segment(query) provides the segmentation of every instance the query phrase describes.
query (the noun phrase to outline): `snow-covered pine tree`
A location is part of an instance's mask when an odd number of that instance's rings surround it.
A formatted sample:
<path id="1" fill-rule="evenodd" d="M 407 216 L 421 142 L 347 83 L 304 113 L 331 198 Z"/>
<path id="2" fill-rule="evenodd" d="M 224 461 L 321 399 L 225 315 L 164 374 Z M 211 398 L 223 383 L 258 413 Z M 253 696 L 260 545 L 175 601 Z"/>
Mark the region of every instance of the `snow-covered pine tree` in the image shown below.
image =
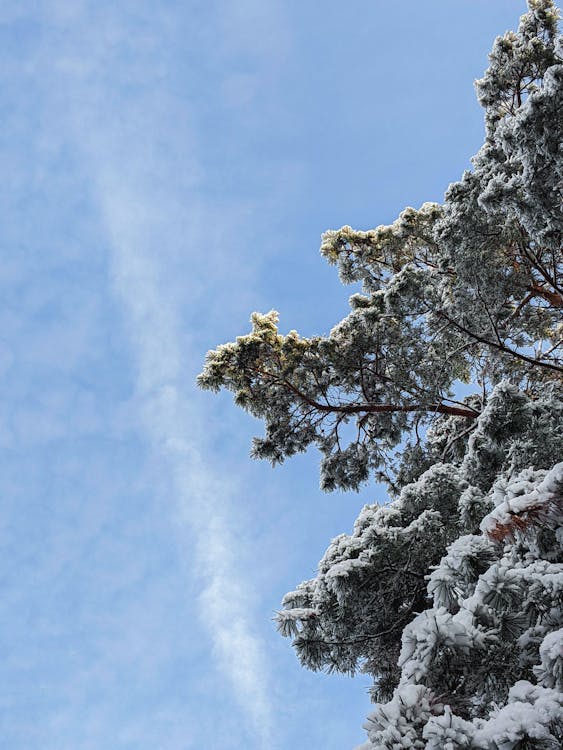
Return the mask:
<path id="1" fill-rule="evenodd" d="M 209 353 L 199 383 L 203 388 L 232 390 L 237 404 L 265 421 L 265 437 L 254 439 L 253 455 L 276 463 L 315 444 L 321 452 L 321 484 L 324 489 L 356 489 L 371 477 L 389 484 L 390 503 L 363 508 L 351 533 L 332 540 L 314 577 L 286 595 L 277 621 L 281 634 L 291 637 L 299 658 L 307 668 L 353 672 L 359 669 L 373 676 L 375 709 L 368 719 L 366 750 L 425 748 L 429 750 L 559 748 L 563 744 L 563 361 L 563 291 L 563 45 L 557 30 L 558 12 L 552 0 L 531 0 L 517 30 L 495 40 L 488 69 L 476 89 L 486 114 L 486 137 L 470 171 L 448 189 L 443 203 L 405 209 L 394 224 L 363 232 L 346 227 L 324 234 L 321 253 L 337 266 L 343 283 L 362 282 L 363 292 L 350 297 L 351 313 L 325 337 L 301 338 L 294 330 L 284 337 L 277 330 L 277 314 L 252 315 L 253 331 Z M 472 396 L 458 397 L 460 382 L 474 387 Z"/>

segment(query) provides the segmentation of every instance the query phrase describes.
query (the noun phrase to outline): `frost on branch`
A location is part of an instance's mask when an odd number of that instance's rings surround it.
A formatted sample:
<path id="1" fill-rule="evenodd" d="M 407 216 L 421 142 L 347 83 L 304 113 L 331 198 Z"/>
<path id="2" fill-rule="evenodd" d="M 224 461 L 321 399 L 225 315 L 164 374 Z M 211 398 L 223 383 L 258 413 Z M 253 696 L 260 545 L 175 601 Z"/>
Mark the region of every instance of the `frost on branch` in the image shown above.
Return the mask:
<path id="1" fill-rule="evenodd" d="M 540 684 L 545 687 L 563 690 L 563 628 L 555 631 L 548 633 L 543 640 L 539 650 L 541 661 L 539 666 L 534 667 L 534 672 Z"/>
<path id="2" fill-rule="evenodd" d="M 517 30 L 495 40 L 488 68 L 476 87 L 485 112 L 486 138 L 469 171 L 447 189 L 443 202 L 405 209 L 394 223 L 362 231 L 347 226 L 324 233 L 320 253 L 338 269 L 342 283 L 360 283 L 362 289 L 350 297 L 350 313 L 324 337 L 279 332 L 277 313 L 252 314 L 252 331 L 209 352 L 198 382 L 203 389 L 232 391 L 235 403 L 264 422 L 264 434 L 253 440 L 252 455 L 275 464 L 314 445 L 321 453 L 321 488 L 355 490 L 372 478 L 388 483 L 390 503 L 363 507 L 351 534 L 341 534 L 330 543 L 314 576 L 286 595 L 276 619 L 281 634 L 289 638 L 302 664 L 311 669 L 372 675 L 375 708 L 368 718 L 366 750 L 421 748 L 428 750 L 554 750 L 563 746 L 562 685 L 563 663 L 563 266 L 563 44 L 557 30 L 558 11 L 552 0 L 531 0 Z"/>
<path id="3" fill-rule="evenodd" d="M 509 693 L 507 705 L 502 708 L 493 710 L 492 714 L 487 722 L 475 722 L 476 728 L 473 747 L 487 750 L 496 750 L 502 748 L 530 748 L 530 750 L 559 750 L 563 737 L 563 695 L 559 692 L 532 685 L 525 680 L 516 683 Z"/>
<path id="4" fill-rule="evenodd" d="M 422 740 L 422 731 L 427 722 L 436 714 L 442 710 L 442 706 L 436 699 L 432 692 L 420 685 L 407 685 L 395 692 L 393 699 L 383 706 L 379 707 L 369 715 L 367 722 L 365 726 L 370 742 L 363 747 L 367 750 L 374 747 L 391 750 L 398 748 L 424 748 L 425 744 Z"/>
<path id="5" fill-rule="evenodd" d="M 563 295 L 561 243 L 563 238 L 563 117 L 563 65 L 556 48 L 554 4 L 546 1 L 533 2 L 518 31 L 496 41 L 488 71 L 477 87 L 487 111 L 487 137 L 470 170 L 448 188 L 443 205 L 425 203 L 420 209 L 406 208 L 394 224 L 362 232 L 346 227 L 324 234 L 321 251 L 326 260 L 337 265 L 344 283 L 361 281 L 364 293 L 351 295 L 351 312 L 325 336 L 302 337 L 294 330 L 283 336 L 277 328 L 277 313 L 252 316 L 253 331 L 208 353 L 205 367 L 198 380 L 202 388 L 231 390 L 237 404 L 264 421 L 265 435 L 254 440 L 253 455 L 275 463 L 315 445 L 321 453 L 321 484 L 324 489 L 356 489 L 371 477 L 388 480 L 394 492 L 409 475 L 415 447 L 424 463 L 423 431 L 450 417 L 451 434 L 441 460 L 455 456 L 471 432 L 494 387 L 503 379 L 533 395 L 563 376 L 561 359 Z M 455 387 L 461 381 L 479 386 L 473 396 L 456 400 Z M 514 428 L 518 412 L 506 413 Z"/>
<path id="6" fill-rule="evenodd" d="M 499 498 L 500 492 L 495 493 L 496 508 L 482 520 L 481 529 L 490 539 L 500 542 L 506 540 L 515 541 L 518 536 L 524 534 L 533 527 L 541 527 L 545 529 L 557 528 L 563 513 L 563 464 L 557 464 L 539 483 L 531 481 L 534 476 L 534 472 L 526 472 L 519 481 L 514 481 L 507 487 Z M 536 471 L 535 477 L 542 475 Z"/>
<path id="7" fill-rule="evenodd" d="M 357 520 L 352 536 L 343 534 L 333 540 L 320 563 L 317 576 L 286 596 L 283 601 L 284 609 L 278 614 L 278 626 L 281 632 L 294 636 L 294 645 L 301 661 L 310 668 L 352 672 L 359 668 L 382 671 L 389 686 L 397 681 L 401 630 L 417 611 L 424 607 L 426 596 L 426 584 L 424 573 L 432 563 L 437 563 L 446 544 L 455 537 L 455 528 L 449 528 L 446 519 L 455 512 L 456 504 L 464 485 L 452 465 L 438 465 L 429 470 L 414 484 L 406 487 L 398 500 L 386 507 L 366 506 Z M 294 621 L 292 628 L 288 625 L 289 619 Z M 378 689 L 386 690 L 381 683 Z"/>
<path id="8" fill-rule="evenodd" d="M 555 487 L 553 479 L 561 469 L 515 472 L 514 456 L 520 453 L 514 448 L 523 443 L 530 452 L 536 425 L 530 410 L 523 406 L 522 413 L 529 415 L 529 422 L 518 419 L 519 431 L 493 429 L 496 404 L 500 424 L 506 424 L 506 399 L 493 395 L 487 410 L 478 421 L 475 431 L 484 438 L 470 443 L 462 465 L 436 464 L 400 492 L 400 496 L 387 506 L 366 506 L 358 517 L 352 535 L 343 534 L 333 540 L 320 563 L 317 576 L 286 596 L 277 622 L 281 632 L 294 638 L 294 645 L 301 662 L 310 668 L 349 672 L 361 669 L 377 677 L 373 693 L 380 698 L 389 697 L 399 680 L 398 658 L 401 648 L 401 632 L 414 616 L 428 608 L 428 596 L 454 616 L 479 588 L 484 606 L 475 604 L 476 614 L 494 627 L 519 635 L 522 616 L 519 610 L 522 573 L 514 572 L 509 558 L 502 562 L 502 548 L 495 540 L 476 534 L 466 534 L 468 515 L 475 533 L 484 517 L 491 518 L 506 498 L 525 491 Z M 558 520 L 552 515 L 552 529 L 534 525 L 526 536 L 526 544 L 544 559 L 551 561 Z M 489 467 L 494 455 L 496 482 L 481 490 L 469 483 L 464 472 L 470 467 L 470 477 L 485 476 L 479 461 Z M 498 602 L 510 604 L 511 576 L 515 579 L 514 602 L 519 605 L 497 615 L 490 607 Z M 544 445 L 536 445 L 535 462 L 541 466 Z M 546 428 L 550 426 L 548 414 L 553 412 L 548 399 L 544 405 Z M 548 574 L 541 566 L 540 578 L 547 584 Z M 460 669 L 467 659 L 461 654 Z M 534 568 L 528 567 L 526 575 L 531 575 Z"/>
<path id="9" fill-rule="evenodd" d="M 392 747 L 451 748 L 559 748 L 563 740 L 563 551 L 557 540 L 563 518 L 551 515 L 551 529 L 531 523 L 523 536 L 504 546 L 486 536 L 466 535 L 454 541 L 428 578 L 428 590 L 435 604 L 414 617 L 402 631 L 399 681 L 389 702 L 380 704 L 366 725 L 369 739 L 364 750 Z M 547 472 L 521 472 L 511 480 L 501 479 L 488 493 L 491 498 L 541 496 L 557 490 L 563 466 L 562 462 Z M 397 715 L 396 705 L 403 705 L 403 696 L 417 686 L 420 706 L 409 705 L 411 722 Z M 381 717 L 392 717 L 386 726 Z M 431 705 L 425 696 L 434 696 Z"/>

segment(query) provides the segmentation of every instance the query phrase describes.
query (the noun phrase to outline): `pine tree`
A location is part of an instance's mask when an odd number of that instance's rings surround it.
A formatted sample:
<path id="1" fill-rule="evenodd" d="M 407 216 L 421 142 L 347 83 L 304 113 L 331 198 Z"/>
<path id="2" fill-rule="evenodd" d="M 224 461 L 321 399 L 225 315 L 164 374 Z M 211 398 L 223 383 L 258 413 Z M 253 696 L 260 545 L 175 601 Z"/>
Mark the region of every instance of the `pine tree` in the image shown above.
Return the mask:
<path id="1" fill-rule="evenodd" d="M 462 179 L 448 188 L 443 203 L 405 209 L 394 224 L 365 232 L 345 227 L 324 234 L 320 253 L 338 268 L 343 283 L 361 282 L 363 291 L 350 297 L 351 312 L 325 337 L 304 338 L 294 332 L 279 334 L 276 313 L 252 315 L 253 331 L 209 353 L 198 382 L 204 389 L 233 391 L 236 403 L 265 422 L 265 436 L 253 440 L 252 455 L 276 463 L 315 444 L 321 454 L 321 487 L 355 489 L 371 478 L 388 483 L 390 503 L 363 507 L 352 532 L 333 539 L 320 563 L 316 576 L 285 596 L 277 620 L 281 634 L 290 637 L 304 667 L 351 673 L 359 669 L 374 677 L 373 698 L 377 705 L 366 724 L 369 739 L 362 749 L 559 748 L 563 742 L 563 419 L 563 282 L 561 249 L 563 233 L 563 43 L 557 29 L 558 11 L 551 0 L 531 0 L 517 30 L 496 39 L 486 73 L 475 87 L 485 111 L 486 140 Z M 460 383 L 475 387 L 471 396 L 457 397 Z"/>

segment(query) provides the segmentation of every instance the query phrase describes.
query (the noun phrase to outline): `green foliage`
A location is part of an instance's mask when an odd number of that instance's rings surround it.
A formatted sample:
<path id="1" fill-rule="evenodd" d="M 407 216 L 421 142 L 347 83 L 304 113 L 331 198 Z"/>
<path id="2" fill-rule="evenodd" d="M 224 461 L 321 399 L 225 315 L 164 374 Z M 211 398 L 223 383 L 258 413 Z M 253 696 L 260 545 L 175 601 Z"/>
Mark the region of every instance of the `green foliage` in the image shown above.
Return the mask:
<path id="1" fill-rule="evenodd" d="M 279 334 L 277 313 L 252 315 L 252 332 L 209 353 L 198 385 L 209 390 L 230 389 L 237 404 L 265 422 L 265 436 L 254 439 L 252 455 L 276 463 L 315 444 L 321 453 L 321 487 L 355 489 L 370 478 L 388 481 L 392 501 L 385 506 L 369 505 L 362 510 L 350 535 L 342 534 L 331 542 L 314 576 L 286 595 L 276 621 L 281 634 L 290 638 L 302 664 L 311 669 L 352 673 L 360 669 L 374 677 L 373 698 L 380 703 L 368 720 L 366 750 L 405 747 L 435 749 L 560 748 L 563 737 L 563 462 L 563 366 L 561 361 L 563 294 L 562 264 L 563 218 L 563 63 L 556 8 L 551 0 L 531 0 L 517 30 L 496 39 L 485 76 L 475 86 L 485 111 L 486 137 L 470 171 L 448 189 L 443 203 L 405 209 L 394 224 L 360 232 L 347 226 L 324 233 L 320 253 L 337 268 L 344 284 L 360 282 L 363 290 L 350 298 L 351 312 L 324 338 Z M 474 394 L 456 400 L 460 382 L 474 385 Z"/>
<path id="2" fill-rule="evenodd" d="M 337 266 L 343 283 L 362 282 L 364 293 L 351 295 L 351 312 L 325 337 L 301 338 L 294 330 L 284 337 L 277 332 L 277 314 L 252 315 L 253 332 L 209 353 L 198 384 L 206 389 L 226 388 L 234 393 L 236 403 L 265 421 L 266 435 L 254 441 L 253 455 L 276 463 L 315 444 L 321 452 L 321 486 L 325 489 L 355 489 L 371 476 L 389 481 L 392 488 L 410 476 L 413 453 L 403 452 L 410 433 L 430 427 L 440 415 L 450 415 L 463 424 L 459 432 L 470 430 L 496 383 L 505 377 L 531 395 L 563 375 L 561 359 L 563 292 L 561 249 L 563 234 L 562 188 L 563 178 L 562 153 L 563 67 L 556 48 L 555 9 L 550 2 L 533 3 L 518 31 L 496 40 L 490 66 L 477 88 L 487 114 L 487 138 L 474 160 L 474 169 L 448 188 L 443 205 L 426 203 L 418 210 L 406 208 L 394 224 L 360 232 L 347 227 L 324 233 L 320 253 Z M 479 392 L 460 403 L 453 398 L 459 381 L 479 385 Z M 344 426 L 354 424 L 354 438 Z"/>

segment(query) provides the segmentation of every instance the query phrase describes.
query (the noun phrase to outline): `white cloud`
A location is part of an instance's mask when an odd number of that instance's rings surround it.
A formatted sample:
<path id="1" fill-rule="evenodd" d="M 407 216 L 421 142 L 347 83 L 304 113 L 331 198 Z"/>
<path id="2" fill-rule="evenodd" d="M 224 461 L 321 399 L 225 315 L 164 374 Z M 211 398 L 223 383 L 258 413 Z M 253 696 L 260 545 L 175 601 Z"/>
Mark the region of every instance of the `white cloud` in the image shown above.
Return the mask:
<path id="1" fill-rule="evenodd" d="M 232 534 L 233 522 L 228 508 L 233 498 L 232 482 L 219 478 L 220 467 L 203 457 L 213 453 L 206 435 L 205 415 L 200 414 L 186 378 L 193 368 L 189 347 L 177 294 L 168 292 L 178 283 L 168 265 L 171 260 L 177 263 L 177 244 L 182 244 L 194 266 L 194 286 L 201 285 L 206 270 L 202 247 L 217 255 L 207 234 L 201 232 L 202 222 L 212 225 L 216 220 L 213 207 L 204 205 L 196 190 L 198 165 L 193 144 L 193 130 L 182 130 L 182 154 L 174 155 L 174 144 L 179 137 L 175 118 L 185 125 L 191 117 L 184 104 L 168 99 L 150 85 L 152 59 L 138 60 L 121 83 L 133 81 L 134 95 L 129 96 L 113 86 L 111 66 L 117 65 L 116 77 L 123 76 L 115 46 L 126 42 L 127 28 L 117 28 L 118 14 L 113 17 L 111 44 L 102 38 L 91 44 L 88 61 L 73 58 L 75 50 L 63 50 L 57 76 L 68 93 L 70 134 L 82 154 L 111 248 L 111 274 L 115 292 L 121 299 L 138 369 L 136 402 L 140 407 L 146 436 L 160 457 L 163 473 L 173 477 L 180 518 L 196 536 L 196 549 L 188 551 L 186 564 L 195 566 L 200 582 L 199 614 L 212 639 L 214 653 L 260 745 L 272 747 L 273 713 L 268 661 L 251 622 L 253 602 L 245 590 L 237 564 L 236 544 Z M 147 65 L 148 85 L 138 83 L 143 64 Z M 155 43 L 144 36 L 142 47 L 154 51 Z M 184 291 L 188 300 L 191 291 L 189 282 Z"/>
<path id="2" fill-rule="evenodd" d="M 114 184 L 120 180 L 112 165 L 103 165 L 98 155 L 90 154 L 97 165 L 99 195 L 113 250 L 113 277 L 116 289 L 123 302 L 138 359 L 139 379 L 139 401 L 142 405 L 147 435 L 173 474 L 182 517 L 196 533 L 197 545 L 195 560 L 203 585 L 200 601 L 200 614 L 212 637 L 216 654 L 223 669 L 230 677 L 238 700 L 264 744 L 269 744 L 272 724 L 268 667 L 259 640 L 254 634 L 250 621 L 251 603 L 244 594 L 235 559 L 235 544 L 228 530 L 229 522 L 226 504 L 232 491 L 229 483 L 217 478 L 221 467 L 205 462 L 202 452 L 206 443 L 204 417 L 197 413 L 181 385 L 183 354 L 179 337 L 180 321 L 165 292 L 163 269 L 156 264 L 154 248 L 146 247 L 143 235 L 146 224 L 137 200 L 130 200 L 136 189 L 132 186 Z"/>
<path id="3" fill-rule="evenodd" d="M 207 313 L 212 323 L 228 310 L 249 308 L 243 292 L 234 296 L 230 290 L 245 285 L 262 259 L 257 254 L 250 231 L 238 232 L 265 208 L 229 193 L 217 205 L 199 189 L 205 176 L 198 156 L 200 139 L 209 141 L 208 134 L 198 132 L 196 110 L 205 98 L 198 77 L 208 64 L 224 103 L 233 108 L 249 104 L 259 89 L 267 87 L 287 52 L 287 33 L 279 3 L 249 1 L 202 9 L 197 2 L 187 8 L 181 3 L 156 10 L 153 4 L 121 0 L 116 4 L 30 0 L 14 9 L 0 8 L 0 23 L 28 22 L 34 51 L 26 60 L 26 72 L 42 115 L 36 142 L 55 157 L 72 159 L 71 169 L 83 172 L 83 200 L 95 199 L 111 251 L 111 282 L 121 303 L 137 367 L 135 404 L 139 407 L 146 438 L 160 458 L 164 487 L 172 477 L 176 496 L 169 508 L 186 530 L 186 539 L 196 538 L 195 549 L 186 549 L 185 563 L 200 580 L 199 614 L 210 635 L 216 658 L 255 735 L 257 746 L 273 747 L 274 722 L 269 661 L 251 620 L 256 607 L 244 581 L 239 557 L 246 558 L 232 505 L 238 498 L 232 480 L 221 475 L 207 423 L 189 382 L 200 365 L 201 352 L 194 352 L 186 320 L 192 317 L 200 321 L 203 301 L 209 296 L 212 279 L 221 281 L 225 297 Z M 48 189 L 49 173 L 35 176 Z M 202 50 L 209 57 L 203 67 L 198 67 Z M 184 75 L 174 69 L 178 63 L 186 67 Z M 77 349 L 86 336 L 77 334 Z M 17 138 L 23 123 L 14 125 Z M 177 26 L 174 9 L 182 14 Z M 235 72 L 240 59 L 245 70 Z"/>

